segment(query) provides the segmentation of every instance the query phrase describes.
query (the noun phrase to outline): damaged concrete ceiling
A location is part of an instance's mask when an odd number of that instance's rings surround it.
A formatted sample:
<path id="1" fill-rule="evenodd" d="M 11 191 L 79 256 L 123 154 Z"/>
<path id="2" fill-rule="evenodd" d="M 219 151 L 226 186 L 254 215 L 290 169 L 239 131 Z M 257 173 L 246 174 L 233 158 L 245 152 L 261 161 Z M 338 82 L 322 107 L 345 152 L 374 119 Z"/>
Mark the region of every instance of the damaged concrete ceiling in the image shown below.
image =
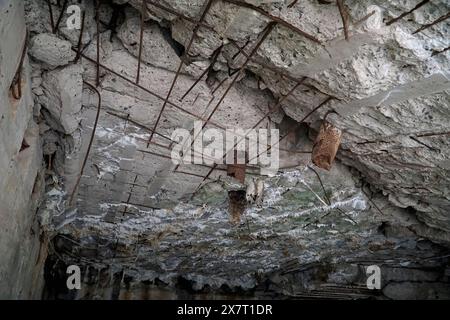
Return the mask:
<path id="1" fill-rule="evenodd" d="M 344 1 L 349 18 L 348 30 L 344 30 L 340 10 L 334 1 L 253 1 L 216 0 L 207 8 L 205 0 L 145 2 L 144 28 L 141 34 L 142 1 L 103 1 L 100 5 L 97 25 L 95 3 L 83 1 L 85 16 L 83 35 L 61 23 L 54 35 L 46 0 L 26 0 L 26 16 L 31 39 L 33 93 L 45 121 L 40 126 L 50 174 L 47 197 L 41 208 L 41 221 L 56 236 L 55 247 L 68 260 L 81 261 L 100 270 L 108 265 L 109 278 L 123 271 L 138 282 L 157 279 L 173 285 L 180 275 L 193 283 L 194 289 L 227 287 L 251 290 L 268 276 L 278 292 L 291 295 L 299 290 L 283 277 L 273 278 L 273 272 L 287 276 L 314 262 L 323 267 L 333 263 L 324 282 L 343 285 L 359 281 L 359 266 L 366 261 L 384 261 L 397 281 L 396 267 L 442 267 L 440 257 L 445 250 L 427 240 L 446 246 L 450 244 L 450 150 L 449 146 L 450 96 L 449 22 L 444 20 L 414 34 L 420 28 L 449 13 L 450 5 L 446 0 L 433 0 L 395 22 L 388 22 L 415 7 L 418 1 Z M 280 128 L 281 135 L 292 132 L 280 144 L 280 172 L 273 177 L 260 176 L 258 168 L 248 168 L 247 186 L 264 181 L 264 191 L 260 203 L 248 205 L 240 225 L 231 226 L 227 210 L 227 191 L 230 187 L 222 165 L 205 179 L 210 167 L 182 164 L 176 171 L 169 150 L 171 132 L 177 128 L 192 129 L 195 120 L 211 120 L 207 127 L 230 128 Z M 326 113 L 328 121 L 343 132 L 342 143 L 331 172 L 313 168 L 311 161 L 312 142 Z M 402 280 L 406 281 L 432 277 L 436 284 L 435 292 L 442 294 L 440 274 L 409 274 Z M 404 293 L 397 282 L 382 291 L 390 298 Z M 92 148 L 89 143 L 101 96 L 101 107 Z M 63 8 L 53 5 L 54 24 Z M 195 25 L 205 11 L 204 20 Z M 84 170 L 83 161 L 90 150 Z"/>

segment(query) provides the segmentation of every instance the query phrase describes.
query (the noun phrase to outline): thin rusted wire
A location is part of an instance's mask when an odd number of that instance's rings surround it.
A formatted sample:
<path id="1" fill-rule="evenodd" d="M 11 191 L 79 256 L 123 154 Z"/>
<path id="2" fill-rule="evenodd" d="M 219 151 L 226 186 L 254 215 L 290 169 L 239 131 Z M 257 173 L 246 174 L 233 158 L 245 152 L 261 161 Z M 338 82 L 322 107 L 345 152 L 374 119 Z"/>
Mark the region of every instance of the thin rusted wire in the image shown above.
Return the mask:
<path id="1" fill-rule="evenodd" d="M 401 19 L 407 15 L 408 15 L 414 11 L 418 9 L 429 2 L 431 1 L 429 0 L 424 0 L 420 2 L 414 7 L 410 10 L 403 13 L 399 16 L 393 19 L 392 19 L 385 24 L 388 25 L 388 26 L 396 22 Z"/>
<path id="2" fill-rule="evenodd" d="M 167 140 L 171 141 L 173 140 L 169 137 L 165 135 L 158 132 L 153 131 L 152 129 L 128 117 L 124 117 L 120 115 L 107 111 L 106 113 L 108 114 L 116 117 L 133 124 L 138 127 L 146 130 L 150 132 L 152 132 L 152 131 L 159 136 Z"/>
<path id="3" fill-rule="evenodd" d="M 184 62 L 181 58 L 179 64 L 178 69 L 173 80 L 167 96 L 159 113 L 153 129 L 154 131 L 156 130 L 165 108 L 167 104 L 171 94 L 175 86 L 177 80 L 181 72 L 182 66 L 183 68 Z M 192 35 L 185 50 L 185 56 L 187 57 L 194 40 L 199 27 L 200 27 L 199 23 L 201 23 L 205 18 L 207 13 L 209 10 L 212 4 L 215 0 L 208 0 L 208 1 L 199 20 L 198 24 L 197 22 L 193 30 Z M 152 132 L 149 139 L 149 144 L 153 137 L 153 132 Z"/>
<path id="4" fill-rule="evenodd" d="M 263 15 L 272 20 L 272 22 L 275 22 L 281 25 L 286 27 L 291 30 L 308 39 L 320 45 L 321 45 L 321 42 L 315 37 L 309 34 L 295 26 L 280 18 L 272 15 L 261 8 L 246 2 L 244 2 L 237 0 L 221 0 L 224 2 L 230 3 L 238 6 L 251 9 Z"/>
<path id="5" fill-rule="evenodd" d="M 432 22 L 428 24 L 426 24 L 421 27 L 412 33 L 413 34 L 415 34 L 427 29 L 433 26 L 450 18 L 450 12 L 448 12 L 448 13 L 438 18 Z"/>
<path id="6" fill-rule="evenodd" d="M 99 13 L 100 5 L 100 0 L 96 0 L 96 26 L 97 32 L 96 39 L 97 37 L 96 52 L 96 87 L 99 87 L 100 83 L 100 16 L 100 11 Z"/>
<path id="7" fill-rule="evenodd" d="M 25 37 L 23 43 L 21 56 L 13 81 L 10 87 L 11 92 L 13 97 L 17 100 L 21 99 L 22 95 L 22 78 L 23 66 L 25 58 L 28 45 L 28 30 L 26 30 L 25 35 Z M 16 91 L 16 87 L 17 89 L 17 94 Z"/>
<path id="8" fill-rule="evenodd" d="M 344 4 L 343 0 L 336 0 L 337 5 L 340 13 L 343 25 L 344 31 L 344 35 L 346 40 L 349 40 L 349 16 Z"/>
<path id="9" fill-rule="evenodd" d="M 89 83 L 85 81 L 82 81 L 96 93 L 98 97 L 98 101 L 96 117 L 94 123 L 93 129 L 91 135 L 86 153 L 83 161 L 79 175 L 77 178 L 75 185 L 70 198 L 69 205 L 72 206 L 73 204 L 74 198 L 76 193 L 84 171 L 85 167 L 87 163 L 88 159 L 92 146 L 99 120 L 101 108 L 102 100 L 100 92 L 96 89 L 96 87 Z"/>
<path id="10" fill-rule="evenodd" d="M 431 133 L 416 135 L 416 137 L 426 137 L 435 136 L 446 135 L 450 135 L 450 131 L 446 132 L 436 133 Z"/>
<path id="11" fill-rule="evenodd" d="M 291 8 L 297 4 L 298 0 L 294 0 L 286 7 Z"/>

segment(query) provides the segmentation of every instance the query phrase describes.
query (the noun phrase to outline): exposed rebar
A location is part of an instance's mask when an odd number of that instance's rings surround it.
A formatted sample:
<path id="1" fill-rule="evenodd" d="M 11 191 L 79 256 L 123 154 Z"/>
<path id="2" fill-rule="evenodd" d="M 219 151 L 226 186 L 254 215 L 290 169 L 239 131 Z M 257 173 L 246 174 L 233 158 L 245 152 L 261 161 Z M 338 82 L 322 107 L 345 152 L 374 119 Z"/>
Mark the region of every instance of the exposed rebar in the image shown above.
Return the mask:
<path id="1" fill-rule="evenodd" d="M 349 40 L 349 16 L 344 4 L 344 1 L 342 0 L 336 0 L 337 5 L 340 13 L 343 25 L 344 31 L 344 35 L 346 40 Z"/>
<path id="2" fill-rule="evenodd" d="M 438 18 L 432 22 L 428 24 L 426 24 L 421 27 L 412 33 L 414 34 L 418 33 L 431 27 L 439 23 L 444 21 L 449 18 L 450 18 L 450 12 L 448 12 L 448 13 Z"/>
<path id="3" fill-rule="evenodd" d="M 414 7 L 410 10 L 403 13 L 397 17 L 393 19 L 392 19 L 385 24 L 388 25 L 388 26 L 396 22 L 404 17 L 409 14 L 418 9 L 429 2 L 431 0 L 424 0 L 420 2 Z"/>
<path id="4" fill-rule="evenodd" d="M 85 167 L 87 163 L 88 159 L 92 146 L 96 131 L 100 115 L 102 101 L 100 92 L 96 89 L 96 87 L 89 83 L 85 81 L 82 81 L 96 93 L 98 97 L 98 101 L 96 117 L 94 123 L 93 129 L 91 135 L 86 153 L 82 164 L 80 172 L 78 176 L 74 187 L 70 198 L 69 205 L 72 206 L 73 204 L 74 198 L 76 193 L 84 171 Z"/>
<path id="5" fill-rule="evenodd" d="M 177 80 L 181 72 L 184 62 L 181 58 L 179 64 L 178 69 L 173 80 L 167 96 L 159 113 L 153 129 L 154 131 L 156 130 L 165 108 L 167 104 L 171 94 L 175 86 Z M 199 27 L 199 23 L 203 21 L 212 4 L 216 0 L 208 0 L 208 1 L 203 11 L 198 24 L 197 22 L 193 30 L 192 35 L 185 50 L 184 54 L 187 56 L 189 52 L 194 40 Z M 149 140 L 150 143 L 153 137 L 153 132 L 152 131 Z"/>

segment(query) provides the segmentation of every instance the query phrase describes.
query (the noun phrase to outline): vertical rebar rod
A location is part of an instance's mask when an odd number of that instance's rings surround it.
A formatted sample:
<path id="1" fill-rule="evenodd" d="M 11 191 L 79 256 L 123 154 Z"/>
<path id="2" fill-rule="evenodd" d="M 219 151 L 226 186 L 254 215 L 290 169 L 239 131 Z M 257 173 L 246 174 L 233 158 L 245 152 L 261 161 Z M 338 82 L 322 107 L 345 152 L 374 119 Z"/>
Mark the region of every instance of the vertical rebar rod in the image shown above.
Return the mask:
<path id="1" fill-rule="evenodd" d="M 78 188 L 83 174 L 88 160 L 89 154 L 90 154 L 93 142 L 96 132 L 100 115 L 102 101 L 100 92 L 96 89 L 96 87 L 89 83 L 85 81 L 82 82 L 84 83 L 89 87 L 96 93 L 98 97 L 98 101 L 96 117 L 94 123 L 93 129 L 91 135 L 86 153 L 82 164 L 80 172 L 78 176 L 73 190 L 70 198 L 69 205 L 72 206 Z"/>
<path id="2" fill-rule="evenodd" d="M 100 16 L 100 0 L 96 0 L 96 26 L 97 32 L 96 39 L 97 37 L 96 56 L 96 62 L 97 60 L 96 67 L 96 87 L 99 87 L 100 83 Z"/>
<path id="3" fill-rule="evenodd" d="M 344 4 L 344 1 L 342 0 L 336 0 L 337 5 L 340 13 L 343 25 L 344 31 L 345 40 L 349 40 L 349 16 Z"/>
<path id="4" fill-rule="evenodd" d="M 11 92 L 13 96 L 16 100 L 19 100 L 22 96 L 22 76 L 23 66 L 25 59 L 28 46 L 28 37 L 29 33 L 27 28 L 25 35 L 22 48 L 21 56 L 18 67 L 15 74 L 13 82 L 11 86 Z M 17 88 L 17 96 L 16 93 L 16 86 Z"/>
<path id="5" fill-rule="evenodd" d="M 143 45 L 143 41 L 145 22 L 145 15 L 147 11 L 146 1 L 142 1 L 140 28 L 139 50 L 138 57 L 138 63 L 136 80 L 136 84 L 139 84 L 140 78 L 141 65 L 142 59 Z"/>

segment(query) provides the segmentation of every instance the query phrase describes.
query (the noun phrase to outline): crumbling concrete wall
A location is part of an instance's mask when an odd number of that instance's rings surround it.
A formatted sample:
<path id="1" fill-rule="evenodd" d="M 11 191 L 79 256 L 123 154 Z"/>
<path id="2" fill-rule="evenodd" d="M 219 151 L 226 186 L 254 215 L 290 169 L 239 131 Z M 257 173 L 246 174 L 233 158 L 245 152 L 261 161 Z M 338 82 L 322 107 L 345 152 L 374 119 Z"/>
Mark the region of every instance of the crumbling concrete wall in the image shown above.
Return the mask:
<path id="1" fill-rule="evenodd" d="M 27 37 L 22 2 L 14 0 L 0 0 L 0 7 L 0 185 L 0 299 L 21 299 L 40 298 L 43 285 L 43 264 L 45 260 L 45 246 L 41 246 L 39 228 L 35 213 L 40 196 L 41 182 L 42 153 L 40 144 L 39 129 L 33 118 L 33 98 L 31 93 L 30 66 L 26 57 L 23 65 L 21 86 L 22 90 L 22 96 L 16 100 L 11 93 L 10 87 L 20 63 L 24 45 Z"/>

